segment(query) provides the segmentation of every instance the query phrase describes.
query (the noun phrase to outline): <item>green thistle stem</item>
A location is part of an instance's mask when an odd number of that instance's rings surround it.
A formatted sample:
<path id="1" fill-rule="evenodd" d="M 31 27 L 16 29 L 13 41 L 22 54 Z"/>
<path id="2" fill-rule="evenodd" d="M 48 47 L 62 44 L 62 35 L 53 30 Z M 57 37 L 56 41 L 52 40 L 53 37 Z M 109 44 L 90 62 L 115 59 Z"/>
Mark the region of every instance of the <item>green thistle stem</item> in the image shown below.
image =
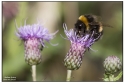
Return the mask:
<path id="1" fill-rule="evenodd" d="M 112 75 L 109 75 L 109 81 L 114 81 L 114 75 L 110 74 Z"/>
<path id="2" fill-rule="evenodd" d="M 36 81 L 36 65 L 32 65 L 32 75 L 33 81 Z"/>
<path id="3" fill-rule="evenodd" d="M 67 70 L 67 77 L 66 81 L 69 82 L 71 80 L 71 76 L 72 70 Z"/>
<path id="4" fill-rule="evenodd" d="M 119 76 L 114 77 L 114 75 L 113 74 L 109 74 L 109 75 L 104 74 L 104 78 L 103 81 L 114 81 L 114 82 L 120 79 L 121 78 L 123 73 L 122 74 L 122 70 L 118 75 Z"/>
<path id="5" fill-rule="evenodd" d="M 115 81 L 119 80 L 122 76 L 122 70 L 118 75 L 118 76 L 114 78 Z"/>

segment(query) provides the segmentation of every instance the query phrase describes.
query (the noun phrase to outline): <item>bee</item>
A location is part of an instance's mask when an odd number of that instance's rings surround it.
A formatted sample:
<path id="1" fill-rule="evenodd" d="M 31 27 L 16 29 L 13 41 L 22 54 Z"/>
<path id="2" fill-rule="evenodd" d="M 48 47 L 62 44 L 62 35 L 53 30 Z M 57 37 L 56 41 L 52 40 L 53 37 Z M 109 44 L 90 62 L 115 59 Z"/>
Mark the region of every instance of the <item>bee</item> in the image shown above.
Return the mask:
<path id="1" fill-rule="evenodd" d="M 99 40 L 103 33 L 103 26 L 101 22 L 99 20 L 98 22 L 97 16 L 88 14 L 89 15 L 82 15 L 80 16 L 75 24 L 74 30 L 75 30 L 77 37 L 82 37 L 87 34 L 89 34 L 93 35 L 93 36 L 95 40 L 95 41 Z"/>
<path id="2" fill-rule="evenodd" d="M 39 49 L 42 51 L 44 47 L 41 45 L 40 45 Z"/>

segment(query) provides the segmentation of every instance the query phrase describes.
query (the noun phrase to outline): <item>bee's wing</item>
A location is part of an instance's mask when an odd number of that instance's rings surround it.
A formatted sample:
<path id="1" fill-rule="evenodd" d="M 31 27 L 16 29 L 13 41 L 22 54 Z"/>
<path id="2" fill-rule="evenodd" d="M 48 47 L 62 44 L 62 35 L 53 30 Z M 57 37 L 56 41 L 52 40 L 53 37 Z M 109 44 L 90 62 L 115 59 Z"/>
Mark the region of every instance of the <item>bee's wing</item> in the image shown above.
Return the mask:
<path id="1" fill-rule="evenodd" d="M 110 25 L 105 23 L 102 23 L 103 28 L 104 27 L 112 28 L 114 27 Z"/>
<path id="2" fill-rule="evenodd" d="M 88 24 L 90 25 L 99 25 L 99 22 L 92 22 L 90 23 Z"/>

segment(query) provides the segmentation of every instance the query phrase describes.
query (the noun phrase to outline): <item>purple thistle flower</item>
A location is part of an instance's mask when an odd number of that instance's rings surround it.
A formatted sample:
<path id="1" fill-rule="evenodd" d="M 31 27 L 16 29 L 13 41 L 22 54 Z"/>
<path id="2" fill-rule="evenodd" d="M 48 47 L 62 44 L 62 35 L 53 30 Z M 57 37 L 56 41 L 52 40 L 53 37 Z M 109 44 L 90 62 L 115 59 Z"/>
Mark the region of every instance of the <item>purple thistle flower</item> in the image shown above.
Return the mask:
<path id="1" fill-rule="evenodd" d="M 64 31 L 65 33 L 68 38 L 69 41 L 70 39 L 71 45 L 71 46 L 69 51 L 66 56 L 64 60 L 64 65 L 68 68 L 66 69 L 72 70 L 76 70 L 80 68 L 78 67 L 80 67 L 82 63 L 82 59 L 83 55 L 88 47 L 89 49 L 90 47 L 96 40 L 93 36 L 94 32 L 91 34 L 86 34 L 86 35 L 82 37 L 78 37 L 76 34 L 76 32 L 72 29 L 71 28 L 68 32 L 66 24 L 63 25 Z"/>
<path id="2" fill-rule="evenodd" d="M 40 49 L 41 49 L 46 46 L 44 44 L 45 41 L 49 42 L 58 31 L 54 32 L 56 33 L 51 34 L 50 35 L 48 31 L 45 27 L 44 29 L 44 26 L 40 25 L 40 23 L 36 23 L 38 24 L 28 25 L 24 24 L 26 25 L 19 27 L 21 28 L 17 28 L 16 35 L 18 37 L 24 41 L 25 49 L 25 61 L 30 65 L 35 65 L 40 63 L 41 61 L 41 54 Z"/>

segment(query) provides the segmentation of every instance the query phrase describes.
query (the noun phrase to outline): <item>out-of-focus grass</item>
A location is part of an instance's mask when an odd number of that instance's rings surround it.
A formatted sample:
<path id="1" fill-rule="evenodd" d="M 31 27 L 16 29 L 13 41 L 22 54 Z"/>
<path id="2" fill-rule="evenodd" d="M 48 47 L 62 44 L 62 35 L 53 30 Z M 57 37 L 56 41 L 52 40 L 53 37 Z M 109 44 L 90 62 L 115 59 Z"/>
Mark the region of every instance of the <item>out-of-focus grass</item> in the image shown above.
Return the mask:
<path id="1" fill-rule="evenodd" d="M 3 73 L 3 79 L 6 76 L 14 76 L 21 71 L 22 71 L 22 70 L 25 66 L 24 55 L 24 51 L 23 42 L 22 42 L 16 37 L 15 33 L 16 29 L 15 24 L 16 26 L 15 21 L 15 19 L 17 23 L 20 27 L 20 23 L 23 23 L 19 21 L 23 19 L 21 18 L 26 18 L 27 14 L 27 2 L 22 2 L 20 3 L 19 4 L 19 11 L 17 17 L 8 22 L 8 24 L 5 24 L 5 27 L 2 33 L 3 33 L 2 36 L 3 39 L 2 42 L 4 48 L 3 49 L 3 54 L 5 54 L 1 56 L 3 56 L 3 69 L 2 67 Z"/>

